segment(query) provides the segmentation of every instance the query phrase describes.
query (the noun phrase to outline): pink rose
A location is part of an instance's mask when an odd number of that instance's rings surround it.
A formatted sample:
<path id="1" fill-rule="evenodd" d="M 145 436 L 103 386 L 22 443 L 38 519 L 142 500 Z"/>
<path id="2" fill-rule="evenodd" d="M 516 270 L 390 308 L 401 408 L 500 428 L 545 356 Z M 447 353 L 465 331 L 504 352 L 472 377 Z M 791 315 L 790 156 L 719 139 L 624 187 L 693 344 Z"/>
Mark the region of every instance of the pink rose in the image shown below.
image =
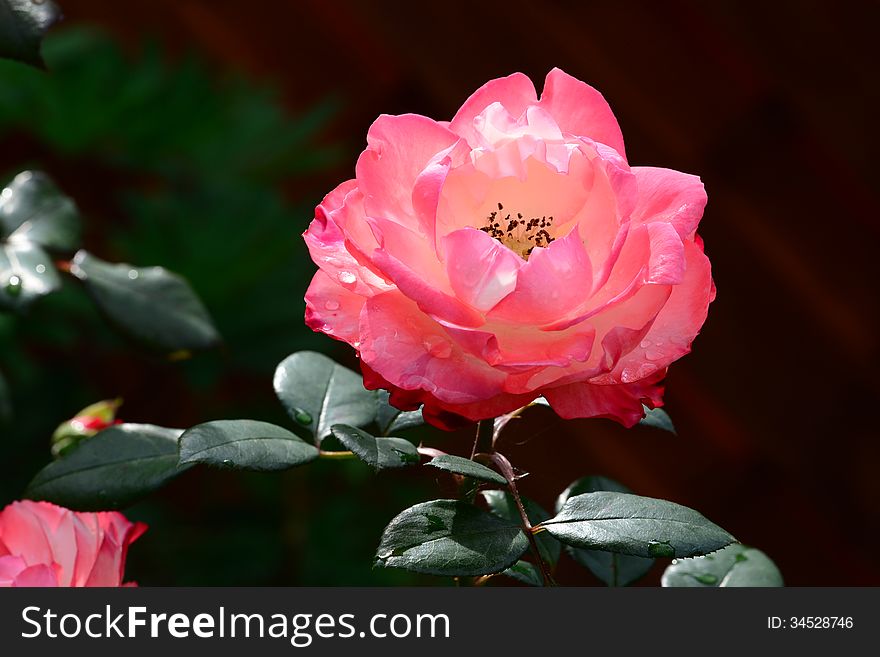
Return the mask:
<path id="1" fill-rule="evenodd" d="M 0 512 L 0 586 L 51 587 L 121 587 L 128 547 L 148 528 L 143 523 L 131 523 L 121 514 L 116 512 L 78 513 L 47 502 L 19 501 L 11 504 Z"/>
<path id="2" fill-rule="evenodd" d="M 715 291 L 708 262 L 696 230 L 707 199 L 700 178 L 668 169 L 628 166 L 622 135 L 611 109 L 598 91 L 555 68 L 548 74 L 540 100 L 530 80 L 521 73 L 488 82 L 467 100 L 450 122 L 439 122 L 419 115 L 381 116 L 371 126 L 353 178 L 326 195 L 304 237 L 318 268 L 306 294 L 308 326 L 352 345 L 359 352 L 367 388 L 388 388 L 393 404 L 409 410 L 424 402 L 426 419 L 439 426 L 451 426 L 459 416 L 474 421 L 512 411 L 543 395 L 561 417 L 609 417 L 629 426 L 643 417 L 643 404 L 662 405 L 662 380 L 670 363 L 687 353 L 704 320 Z"/>

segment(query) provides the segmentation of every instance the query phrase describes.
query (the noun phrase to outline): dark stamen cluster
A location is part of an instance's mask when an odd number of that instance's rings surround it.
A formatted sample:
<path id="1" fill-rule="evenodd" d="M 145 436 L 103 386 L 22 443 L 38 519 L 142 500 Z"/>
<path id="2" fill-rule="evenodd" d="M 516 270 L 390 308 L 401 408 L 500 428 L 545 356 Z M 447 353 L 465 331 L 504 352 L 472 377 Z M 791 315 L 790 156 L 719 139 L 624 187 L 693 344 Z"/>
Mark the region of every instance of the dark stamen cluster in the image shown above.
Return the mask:
<path id="1" fill-rule="evenodd" d="M 503 215 L 504 206 L 499 202 L 497 211 L 491 212 L 487 218 L 486 225 L 479 229 L 518 252 L 527 259 L 535 247 L 546 247 L 556 239 L 550 235 L 548 230 L 552 225 L 554 217 L 550 216 L 534 217 L 526 220 L 521 213 L 516 213 L 515 217 L 510 213 Z"/>

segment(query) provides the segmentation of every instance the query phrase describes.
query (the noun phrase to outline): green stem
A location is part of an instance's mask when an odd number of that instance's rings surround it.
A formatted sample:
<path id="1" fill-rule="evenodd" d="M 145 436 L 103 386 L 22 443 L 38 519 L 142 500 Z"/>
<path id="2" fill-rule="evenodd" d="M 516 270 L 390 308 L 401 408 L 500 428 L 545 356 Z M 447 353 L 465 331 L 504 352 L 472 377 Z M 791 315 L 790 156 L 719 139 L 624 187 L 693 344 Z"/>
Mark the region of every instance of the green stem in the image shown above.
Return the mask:
<path id="1" fill-rule="evenodd" d="M 520 515 L 522 526 L 528 539 L 530 546 L 541 572 L 544 586 L 556 586 L 548 566 L 542 557 L 535 537 L 535 533 L 526 513 L 515 482 L 516 478 L 510 463 L 504 455 L 498 452 L 492 452 L 490 457 L 507 480 L 509 489 L 512 495 Z"/>
<path id="2" fill-rule="evenodd" d="M 353 452 L 349 451 L 329 451 L 319 450 L 319 458 L 324 459 L 340 460 L 351 459 L 357 458 Z"/>

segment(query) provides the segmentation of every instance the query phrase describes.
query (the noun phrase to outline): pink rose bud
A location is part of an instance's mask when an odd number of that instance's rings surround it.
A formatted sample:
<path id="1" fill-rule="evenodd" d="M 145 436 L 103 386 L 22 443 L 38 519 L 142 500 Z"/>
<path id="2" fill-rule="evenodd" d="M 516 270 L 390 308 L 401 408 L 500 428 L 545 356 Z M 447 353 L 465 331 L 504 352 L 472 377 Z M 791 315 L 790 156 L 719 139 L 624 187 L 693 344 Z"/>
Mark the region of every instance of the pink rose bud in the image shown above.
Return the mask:
<path id="1" fill-rule="evenodd" d="M 668 169 L 629 166 L 619 125 L 601 93 L 556 68 L 548 74 L 540 99 L 530 79 L 520 73 L 488 82 L 467 100 L 449 123 L 417 115 L 381 116 L 371 126 L 353 178 L 326 195 L 304 237 L 318 270 L 306 294 L 306 322 L 312 329 L 346 342 L 359 351 L 366 387 L 389 389 L 393 405 L 410 410 L 423 403 L 425 418 L 441 427 L 502 415 L 543 396 L 561 417 L 609 417 L 630 427 L 643 416 L 643 405 L 662 406 L 662 381 L 670 364 L 688 352 L 716 292 L 697 230 L 707 198 L 699 177 Z"/>
<path id="2" fill-rule="evenodd" d="M 115 512 L 85 513 L 74 512 L 47 502 L 19 501 L 11 504 L 0 512 L 0 587 L 18 586 L 33 587 L 120 587 L 122 583 L 128 547 L 147 530 L 147 526 L 141 523 L 131 523 L 122 514 Z"/>

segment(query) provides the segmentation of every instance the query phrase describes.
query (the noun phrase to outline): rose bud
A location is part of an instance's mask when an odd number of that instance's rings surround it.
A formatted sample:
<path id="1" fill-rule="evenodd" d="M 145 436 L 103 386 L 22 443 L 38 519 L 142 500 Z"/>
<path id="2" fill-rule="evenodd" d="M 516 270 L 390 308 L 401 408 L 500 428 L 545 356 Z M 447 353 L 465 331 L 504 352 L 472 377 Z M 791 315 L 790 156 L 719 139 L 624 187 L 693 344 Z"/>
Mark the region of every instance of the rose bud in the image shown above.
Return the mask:
<path id="1" fill-rule="evenodd" d="M 12 502 L 0 512 L 0 587 L 18 586 L 35 587 L 120 587 L 122 583 L 128 547 L 147 530 L 147 526 L 141 523 L 131 523 L 122 514 L 115 512 L 85 513 L 74 512 L 47 502 L 26 501 Z"/>

